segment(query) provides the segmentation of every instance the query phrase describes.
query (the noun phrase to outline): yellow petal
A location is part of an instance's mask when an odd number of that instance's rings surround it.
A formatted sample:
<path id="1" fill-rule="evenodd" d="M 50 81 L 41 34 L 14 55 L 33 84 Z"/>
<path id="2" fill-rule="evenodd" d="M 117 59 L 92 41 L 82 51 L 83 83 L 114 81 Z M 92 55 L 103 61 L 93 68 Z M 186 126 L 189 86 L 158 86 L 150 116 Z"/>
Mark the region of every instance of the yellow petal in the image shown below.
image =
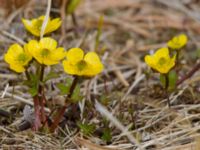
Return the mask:
<path id="1" fill-rule="evenodd" d="M 10 66 L 10 70 L 11 69 L 19 73 L 26 71 L 25 70 L 25 68 L 23 66 L 19 65 L 11 64 Z"/>
<path id="2" fill-rule="evenodd" d="M 53 60 L 58 60 L 58 61 L 64 58 L 65 56 L 65 49 L 61 47 L 58 48 L 53 51 L 52 52 L 50 58 Z"/>
<path id="3" fill-rule="evenodd" d="M 36 36 L 40 36 L 40 29 L 38 27 L 38 23 L 36 19 L 32 20 L 32 21 L 24 19 L 22 19 L 22 21 L 26 29 L 27 30 L 31 33 Z"/>
<path id="4" fill-rule="evenodd" d="M 13 46 L 12 44 L 8 50 L 8 53 L 14 56 L 18 55 L 19 54 L 24 52 L 23 48 L 18 44 L 13 44 Z"/>
<path id="5" fill-rule="evenodd" d="M 82 49 L 78 48 L 71 48 L 67 53 L 66 55 L 67 59 L 70 63 L 75 64 L 82 60 L 84 56 L 84 53 Z"/>
<path id="6" fill-rule="evenodd" d="M 36 54 L 34 58 L 41 64 L 45 64 L 43 62 L 43 58 L 38 54 Z"/>
<path id="7" fill-rule="evenodd" d="M 4 55 L 4 59 L 7 63 L 12 64 L 16 63 L 16 57 L 20 54 L 24 52 L 22 47 L 18 44 L 14 44 L 10 46 L 6 54 Z"/>
<path id="8" fill-rule="evenodd" d="M 61 26 L 61 22 L 60 18 L 56 18 L 50 21 L 49 22 L 47 25 L 46 29 L 45 30 L 45 34 L 48 33 L 52 32 L 56 30 Z"/>
<path id="9" fill-rule="evenodd" d="M 94 52 L 90 52 L 86 54 L 84 58 L 84 59 L 88 65 L 89 69 L 89 70 L 86 71 L 85 74 L 91 76 L 95 75 L 99 73 L 103 70 L 104 67 L 100 60 L 98 55 Z"/>
<path id="10" fill-rule="evenodd" d="M 37 54 L 40 49 L 41 49 L 39 43 L 35 40 L 30 40 L 26 46 L 27 51 L 34 57 L 36 56 L 36 52 Z"/>
<path id="11" fill-rule="evenodd" d="M 15 58 L 16 57 L 12 57 L 14 56 L 8 54 L 7 52 L 4 56 L 4 60 L 9 64 L 15 64 L 16 63 Z"/>
<path id="12" fill-rule="evenodd" d="M 165 57 L 163 58 L 169 58 L 169 52 L 168 48 L 161 48 L 157 50 L 154 55 L 154 59 L 157 58 Z"/>
<path id="13" fill-rule="evenodd" d="M 24 47 L 24 52 L 27 56 L 27 60 L 28 62 L 32 59 L 32 55 L 29 51 L 28 48 L 28 44 L 25 44 Z"/>
<path id="14" fill-rule="evenodd" d="M 46 38 L 42 38 L 39 43 L 41 48 L 45 49 L 52 50 L 56 49 L 57 45 L 57 43 L 54 39 L 47 37 Z"/>
<path id="15" fill-rule="evenodd" d="M 154 56 L 146 55 L 144 59 L 145 59 L 146 64 L 150 66 L 151 67 L 155 66 L 156 63 L 154 58 L 152 57 Z"/>
<path id="16" fill-rule="evenodd" d="M 54 65 L 59 63 L 59 61 L 57 60 L 52 60 L 49 58 L 44 57 L 43 59 L 42 57 L 42 64 L 49 65 Z"/>
<path id="17" fill-rule="evenodd" d="M 68 60 L 64 60 L 62 64 L 63 64 L 64 70 L 67 74 L 69 74 L 73 75 L 77 74 L 77 70 L 75 66 L 71 64 Z"/>

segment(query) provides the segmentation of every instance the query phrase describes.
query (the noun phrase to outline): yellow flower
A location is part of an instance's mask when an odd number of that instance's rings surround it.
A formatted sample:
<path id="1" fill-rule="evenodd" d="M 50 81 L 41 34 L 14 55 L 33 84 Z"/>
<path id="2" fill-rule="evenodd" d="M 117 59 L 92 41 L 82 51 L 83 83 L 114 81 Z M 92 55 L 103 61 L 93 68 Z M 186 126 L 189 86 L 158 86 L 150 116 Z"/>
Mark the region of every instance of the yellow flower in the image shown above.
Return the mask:
<path id="1" fill-rule="evenodd" d="M 26 48 L 26 46 L 24 46 L 24 50 L 19 44 L 14 44 L 10 46 L 7 52 L 4 56 L 4 60 L 10 65 L 10 69 L 11 69 L 19 73 L 24 72 L 25 70 L 25 66 L 28 65 L 29 61 L 33 58 L 32 57 L 28 52 Z"/>
<path id="2" fill-rule="evenodd" d="M 45 16 L 40 16 L 39 18 L 33 19 L 32 20 L 22 19 L 22 21 L 26 29 L 31 33 L 36 36 L 40 36 L 41 29 Z M 49 18 L 47 25 L 45 29 L 44 35 L 48 33 L 50 33 L 56 30 L 61 26 L 61 22 L 60 18 L 56 18 L 52 20 L 50 19 Z"/>
<path id="3" fill-rule="evenodd" d="M 29 52 L 40 64 L 51 65 L 58 64 L 60 60 L 64 58 L 65 56 L 65 52 L 64 48 L 60 47 L 57 48 L 57 43 L 54 39 L 47 37 L 46 38 L 42 38 L 39 42 L 35 40 L 28 41 L 27 48 Z"/>
<path id="4" fill-rule="evenodd" d="M 170 41 L 169 40 L 167 44 L 169 48 L 173 49 L 178 50 L 185 46 L 188 40 L 187 36 L 184 34 L 180 34 L 180 35 L 173 37 Z"/>
<path id="5" fill-rule="evenodd" d="M 157 50 L 154 55 L 149 55 L 145 56 L 145 61 L 147 65 L 148 65 L 155 70 L 163 74 L 167 73 L 171 70 L 170 69 L 174 67 L 175 63 L 175 61 L 176 55 L 174 55 L 171 59 L 170 57 L 168 48 L 161 48 Z"/>
<path id="6" fill-rule="evenodd" d="M 83 50 L 79 48 L 73 48 L 66 52 L 66 60 L 63 61 L 63 64 L 65 72 L 72 75 L 85 76 L 93 76 L 99 73 L 103 70 L 104 67 L 100 60 L 98 55 L 94 52 L 88 52 L 85 56 Z"/>

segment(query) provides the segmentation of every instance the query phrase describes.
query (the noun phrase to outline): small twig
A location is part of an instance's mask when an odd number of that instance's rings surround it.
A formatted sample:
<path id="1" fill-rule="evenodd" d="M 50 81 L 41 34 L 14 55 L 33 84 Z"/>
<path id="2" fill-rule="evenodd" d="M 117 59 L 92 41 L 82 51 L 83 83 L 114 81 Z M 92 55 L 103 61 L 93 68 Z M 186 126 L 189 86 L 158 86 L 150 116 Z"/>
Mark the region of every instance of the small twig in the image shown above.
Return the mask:
<path id="1" fill-rule="evenodd" d="M 26 44 L 26 42 L 25 42 L 21 39 L 18 37 L 17 37 L 14 35 L 6 31 L 1 31 L 1 33 L 10 38 L 16 41 L 22 45 Z"/>
<path id="2" fill-rule="evenodd" d="M 52 1 L 50 0 L 48 0 L 48 4 L 45 17 L 41 28 L 40 39 L 42 39 L 45 32 L 46 26 L 47 26 L 49 17 L 51 6 Z"/>
<path id="3" fill-rule="evenodd" d="M 128 87 L 129 85 L 128 81 L 125 79 L 121 71 L 121 70 L 118 69 L 115 63 L 111 62 L 112 67 L 115 69 L 114 72 L 119 80 L 123 85 L 123 86 Z"/>
<path id="4" fill-rule="evenodd" d="M 29 105 L 33 106 L 33 103 L 31 99 L 26 99 L 22 97 L 18 96 L 8 92 L 6 92 L 5 95 L 10 97 L 14 98 L 14 99 Z M 46 112 L 50 112 L 50 109 L 49 108 L 45 108 L 45 109 Z"/>
<path id="5" fill-rule="evenodd" d="M 60 13 L 62 21 L 61 30 L 61 36 L 62 34 L 61 38 L 62 40 L 65 36 L 66 24 L 66 18 L 65 20 L 66 12 L 66 7 L 68 0 L 63 0 L 62 3 L 61 10 L 60 8 Z"/>
<path id="6" fill-rule="evenodd" d="M 184 82 L 186 80 L 194 75 L 200 68 L 200 62 L 199 62 L 190 70 L 192 71 L 190 71 L 184 76 L 179 80 L 178 80 L 176 84 L 177 86 Z"/>
<path id="7" fill-rule="evenodd" d="M 10 83 L 6 84 L 6 86 L 1 96 L 1 98 L 5 98 L 4 97 L 9 87 L 9 84 Z"/>

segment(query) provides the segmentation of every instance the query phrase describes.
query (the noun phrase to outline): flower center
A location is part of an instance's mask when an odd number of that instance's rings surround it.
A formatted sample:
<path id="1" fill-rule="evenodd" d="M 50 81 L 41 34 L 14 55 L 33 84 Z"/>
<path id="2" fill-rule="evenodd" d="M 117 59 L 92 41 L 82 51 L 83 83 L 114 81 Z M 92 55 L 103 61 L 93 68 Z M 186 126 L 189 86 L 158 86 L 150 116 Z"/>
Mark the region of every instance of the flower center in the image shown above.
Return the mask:
<path id="1" fill-rule="evenodd" d="M 165 64 L 167 60 L 163 57 L 161 57 L 158 62 L 158 64 L 162 66 L 163 65 Z"/>
<path id="2" fill-rule="evenodd" d="M 17 59 L 20 63 L 24 63 L 25 62 L 27 58 L 25 54 L 24 53 L 20 53 L 22 54 L 19 54 Z"/>
<path id="3" fill-rule="evenodd" d="M 40 54 L 42 58 L 43 57 L 47 57 L 50 53 L 51 52 L 47 49 L 42 49 Z"/>
<path id="4" fill-rule="evenodd" d="M 35 27 L 36 27 L 38 31 L 40 31 L 43 23 L 43 20 L 38 20 L 35 25 Z"/>
<path id="5" fill-rule="evenodd" d="M 88 64 L 83 60 L 79 61 L 77 64 L 78 70 L 82 71 L 86 66 Z"/>

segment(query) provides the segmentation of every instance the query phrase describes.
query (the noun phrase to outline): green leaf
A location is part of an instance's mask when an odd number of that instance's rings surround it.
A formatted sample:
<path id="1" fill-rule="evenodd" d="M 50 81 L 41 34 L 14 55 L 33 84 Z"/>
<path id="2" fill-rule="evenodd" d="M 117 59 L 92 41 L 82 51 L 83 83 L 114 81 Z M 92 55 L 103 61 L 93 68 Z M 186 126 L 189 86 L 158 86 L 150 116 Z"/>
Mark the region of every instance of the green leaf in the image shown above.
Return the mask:
<path id="1" fill-rule="evenodd" d="M 38 90 L 39 80 L 38 76 L 34 74 L 30 74 L 30 80 L 25 81 L 24 84 L 28 86 L 29 88 L 28 92 L 33 96 L 37 95 L 38 94 Z"/>
<path id="2" fill-rule="evenodd" d="M 176 83 L 178 78 L 176 72 L 172 70 L 173 71 L 170 71 L 168 75 L 169 81 L 169 90 L 174 90 L 176 87 Z"/>
<path id="3" fill-rule="evenodd" d="M 31 95 L 32 96 L 36 96 L 38 93 L 38 88 L 37 87 L 33 87 L 28 90 L 28 91 Z"/>
<path id="4" fill-rule="evenodd" d="M 80 99 L 81 101 L 83 97 L 82 96 L 80 90 L 80 86 L 78 85 L 76 85 L 76 88 L 75 88 L 71 98 L 71 102 L 76 103 L 80 101 Z"/>
<path id="5" fill-rule="evenodd" d="M 59 74 L 58 74 L 54 72 L 49 72 L 45 77 L 43 81 L 44 82 L 45 82 L 51 79 L 59 77 Z"/>
<path id="6" fill-rule="evenodd" d="M 107 128 L 103 130 L 103 134 L 101 138 L 103 140 L 106 142 L 110 142 L 112 138 L 111 131 L 109 128 Z"/>
<path id="7" fill-rule="evenodd" d="M 67 78 L 66 81 L 66 83 L 58 83 L 57 86 L 63 96 L 64 95 L 69 94 L 69 91 L 72 83 L 72 79 L 71 78 Z"/>
<path id="8" fill-rule="evenodd" d="M 69 93 L 69 87 L 67 86 L 63 83 L 58 83 L 57 86 L 60 91 L 62 95 L 65 95 Z"/>
<path id="9" fill-rule="evenodd" d="M 66 78 L 66 86 L 71 86 L 72 82 L 73 82 L 72 78 Z"/>
<path id="10" fill-rule="evenodd" d="M 82 0 L 69 0 L 66 10 L 67 14 L 69 14 L 73 13 L 81 1 Z"/>
<path id="11" fill-rule="evenodd" d="M 110 100 L 108 95 L 104 94 L 103 93 L 100 97 L 100 100 L 102 104 L 107 106 L 109 104 Z"/>
<path id="12" fill-rule="evenodd" d="M 89 135 L 93 134 L 96 129 L 95 125 L 94 124 L 90 124 L 78 122 L 77 124 L 79 128 L 80 128 L 84 135 Z"/>
<path id="13" fill-rule="evenodd" d="M 198 48 L 195 52 L 195 53 L 194 56 L 195 54 L 194 58 L 200 58 L 200 48 Z"/>

